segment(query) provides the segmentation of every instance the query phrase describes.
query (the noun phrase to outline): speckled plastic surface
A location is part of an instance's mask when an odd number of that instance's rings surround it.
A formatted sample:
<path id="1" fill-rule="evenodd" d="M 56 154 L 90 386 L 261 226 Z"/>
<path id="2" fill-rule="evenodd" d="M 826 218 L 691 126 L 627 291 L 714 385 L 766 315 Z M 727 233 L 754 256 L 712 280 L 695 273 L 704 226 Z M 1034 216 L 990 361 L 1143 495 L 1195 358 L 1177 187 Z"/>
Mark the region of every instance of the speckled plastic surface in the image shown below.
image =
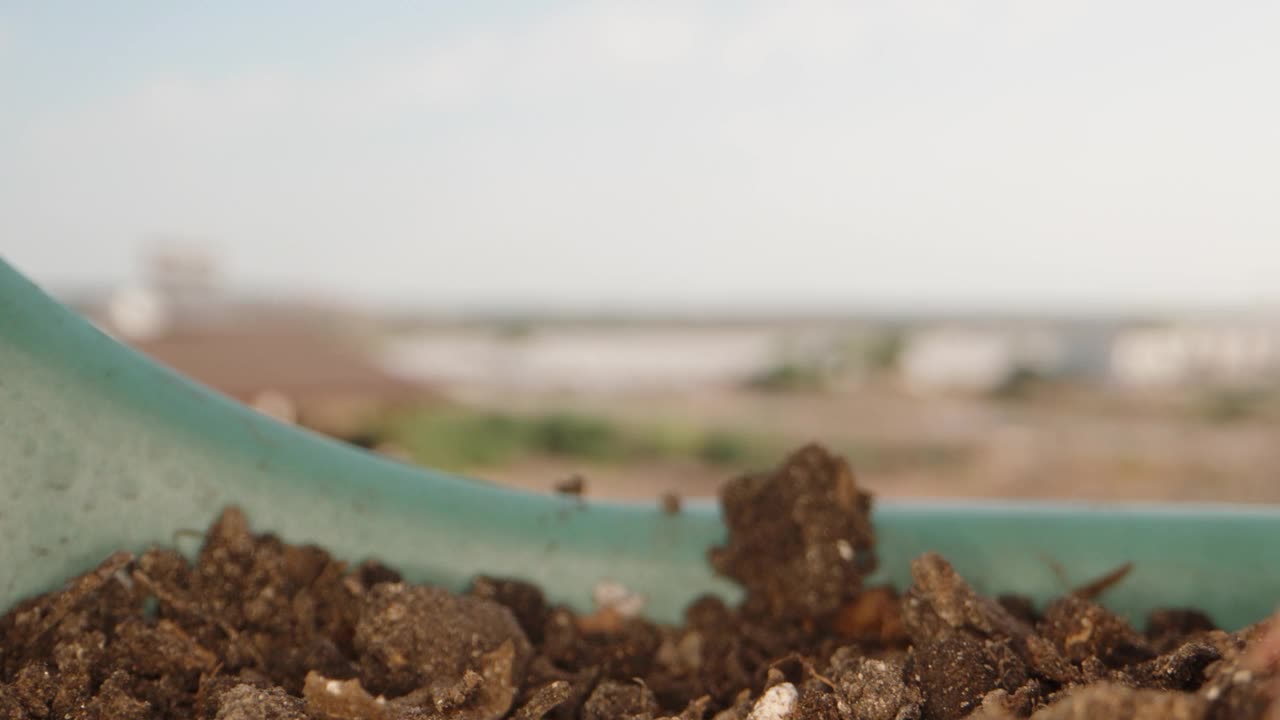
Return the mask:
<path id="1" fill-rule="evenodd" d="M 664 514 L 655 504 L 580 503 L 577 499 L 521 493 L 385 460 L 273 421 L 150 363 L 65 309 L 0 260 L 0 609 L 91 567 L 113 550 L 161 543 L 191 546 L 190 530 L 201 531 L 227 503 L 243 506 L 256 529 L 273 531 L 288 540 L 319 542 L 347 560 L 376 556 L 413 578 L 460 588 L 475 572 L 528 578 L 544 586 L 554 599 L 585 607 L 597 580 L 614 579 L 649 596 L 648 612 L 660 619 L 675 620 L 686 603 L 701 593 L 735 594 L 733 587 L 711 575 L 704 552 L 723 535 L 713 504 L 688 503 L 679 515 Z M 1051 563 L 1067 568 L 1073 582 L 1083 582 L 1126 561 L 1135 562 L 1135 571 L 1106 597 L 1107 604 L 1138 620 L 1151 606 L 1192 605 L 1205 608 L 1221 623 L 1234 627 L 1263 618 L 1280 599 L 1280 510 L 1270 507 L 1187 506 L 1107 507 L 1043 504 L 881 503 L 876 512 L 883 579 L 905 585 L 910 558 L 929 549 L 944 553 L 982 592 L 1024 592 L 1041 600 L 1064 591 Z"/>

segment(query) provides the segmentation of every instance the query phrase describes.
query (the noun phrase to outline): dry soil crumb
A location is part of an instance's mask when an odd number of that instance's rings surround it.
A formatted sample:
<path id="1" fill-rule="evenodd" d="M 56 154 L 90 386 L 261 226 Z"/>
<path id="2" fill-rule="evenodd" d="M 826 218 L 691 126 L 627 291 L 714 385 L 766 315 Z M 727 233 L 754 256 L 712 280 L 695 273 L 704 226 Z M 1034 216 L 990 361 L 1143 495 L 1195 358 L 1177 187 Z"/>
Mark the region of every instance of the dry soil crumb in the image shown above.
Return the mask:
<path id="1" fill-rule="evenodd" d="M 1041 633 L 1055 644 L 1059 651 L 1072 662 L 1082 662 L 1089 657 L 1096 657 L 1109 667 L 1121 667 L 1153 658 L 1156 654 L 1147 641 L 1124 620 L 1096 603 L 1070 595 L 1052 602 L 1046 610 L 1040 626 Z"/>
<path id="2" fill-rule="evenodd" d="M 660 709 L 653 692 L 640 682 L 604 681 L 597 686 L 583 706 L 582 715 L 583 720 L 651 720 Z"/>
<path id="3" fill-rule="evenodd" d="M 710 558 L 717 570 L 741 583 L 747 591 L 747 604 L 767 615 L 783 618 L 828 616 L 855 596 L 861 587 L 862 577 L 875 568 L 874 541 L 870 518 L 870 496 L 859 489 L 849 463 L 812 444 L 792 454 L 778 470 L 765 474 L 744 476 L 728 483 L 720 495 L 728 531 L 728 545 L 714 550 Z"/>
<path id="4" fill-rule="evenodd" d="M 1052 705 L 1037 712 L 1032 716 L 1033 720 L 1097 720 L 1103 718 L 1123 718 L 1129 720 L 1200 720 L 1206 717 L 1209 707 L 1205 700 L 1190 694 L 1153 691 L 1103 683 L 1072 690 Z"/>
<path id="5" fill-rule="evenodd" d="M 870 658 L 843 649 L 831 659 L 830 677 L 833 682 L 839 716 L 848 720 L 909 720 L 921 717 L 923 698 L 919 683 L 907 684 L 904 662 Z"/>
<path id="6" fill-rule="evenodd" d="M 455 595 L 443 589 L 394 583 L 378 585 L 369 592 L 355 628 L 354 649 L 360 657 L 361 680 L 370 691 L 396 697 L 428 686 L 444 694 L 462 685 L 468 672 L 481 673 L 485 669 L 481 660 L 507 642 L 512 644 L 515 653 L 511 681 L 517 687 L 523 682 L 524 671 L 531 654 L 529 642 L 509 609 L 495 602 L 481 598 Z"/>

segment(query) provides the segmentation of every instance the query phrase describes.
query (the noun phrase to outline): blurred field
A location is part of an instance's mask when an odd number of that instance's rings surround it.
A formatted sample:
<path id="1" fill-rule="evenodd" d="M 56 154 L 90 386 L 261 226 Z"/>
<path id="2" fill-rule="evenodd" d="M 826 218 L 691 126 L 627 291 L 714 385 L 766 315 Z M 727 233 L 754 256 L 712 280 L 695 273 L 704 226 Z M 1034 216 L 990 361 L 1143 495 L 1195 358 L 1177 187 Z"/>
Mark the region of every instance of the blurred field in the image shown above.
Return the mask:
<path id="1" fill-rule="evenodd" d="M 993 497 L 1116 500 L 1166 499 L 1229 502 L 1280 502 L 1280 443 L 1263 401 L 1220 395 L 1204 399 L 1121 401 L 1089 392 L 1058 390 L 1013 400 L 967 397 L 921 398 L 887 387 L 865 387 L 857 390 L 764 392 L 748 389 L 716 389 L 694 392 L 593 395 L 470 391 L 457 407 L 398 415 L 382 424 L 386 437 L 423 463 L 542 491 L 575 474 L 585 477 L 592 495 L 639 498 L 665 493 L 695 496 L 714 494 L 719 483 L 735 473 L 768 467 L 790 447 L 809 441 L 820 441 L 849 457 L 863 482 L 882 496 Z"/>
<path id="2" fill-rule="evenodd" d="M 633 322 L 430 325 L 388 329 L 382 321 L 253 308 L 135 343 L 152 356 L 262 410 L 359 445 L 433 467 L 545 492 L 573 477 L 584 478 L 589 494 L 603 497 L 710 496 L 727 477 L 770 467 L 795 446 L 818 441 L 849 458 L 864 484 L 882 496 L 1280 502 L 1280 391 L 1268 365 L 1247 382 L 1196 380 L 1150 387 L 1121 386 L 1093 364 L 1087 375 L 1029 369 L 1013 353 L 985 383 L 960 389 L 913 383 L 900 328 L 804 323 L 645 324 Z M 963 336 L 944 359 L 965 371 L 971 345 Z"/>

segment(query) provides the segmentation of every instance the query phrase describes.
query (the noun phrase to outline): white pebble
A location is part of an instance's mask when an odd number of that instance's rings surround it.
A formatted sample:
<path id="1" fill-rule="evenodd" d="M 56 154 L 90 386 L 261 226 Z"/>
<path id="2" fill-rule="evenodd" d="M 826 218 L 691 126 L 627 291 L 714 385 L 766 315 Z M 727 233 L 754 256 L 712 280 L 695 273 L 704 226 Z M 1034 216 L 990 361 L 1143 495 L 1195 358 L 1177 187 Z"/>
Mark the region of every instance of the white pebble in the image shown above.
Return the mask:
<path id="1" fill-rule="evenodd" d="M 838 554 L 847 562 L 854 560 L 854 550 L 850 543 L 844 539 L 839 539 L 836 543 Z"/>
<path id="2" fill-rule="evenodd" d="M 798 691 L 792 683 L 784 682 L 770 688 L 757 700 L 748 716 L 748 720 L 783 720 L 789 717 L 795 706 L 798 699 Z"/>
<path id="3" fill-rule="evenodd" d="M 593 598 L 598 609 L 610 609 L 625 618 L 638 617 L 642 612 L 646 604 L 646 597 L 631 590 L 619 582 L 608 580 L 603 580 L 596 583 L 593 589 Z"/>

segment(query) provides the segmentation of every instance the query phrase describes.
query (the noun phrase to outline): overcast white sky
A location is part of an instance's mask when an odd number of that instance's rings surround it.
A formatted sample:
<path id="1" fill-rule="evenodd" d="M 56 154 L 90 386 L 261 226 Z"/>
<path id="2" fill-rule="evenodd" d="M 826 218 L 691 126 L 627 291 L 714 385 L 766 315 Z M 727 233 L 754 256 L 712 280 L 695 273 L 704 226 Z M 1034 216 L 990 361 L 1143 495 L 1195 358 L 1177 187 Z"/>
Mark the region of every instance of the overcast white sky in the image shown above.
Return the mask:
<path id="1" fill-rule="evenodd" d="M 883 0 L 875 2 L 400 3 L 256 2 L 0 2 L 0 254 L 40 281 L 57 287 L 114 282 L 134 275 L 138 249 L 156 236 L 195 238 L 220 251 L 235 281 L 247 287 L 330 291 L 375 302 L 591 305 L 838 307 L 916 305 L 1079 308 L 1280 303 L 1280 3 L 1086 0 Z"/>

